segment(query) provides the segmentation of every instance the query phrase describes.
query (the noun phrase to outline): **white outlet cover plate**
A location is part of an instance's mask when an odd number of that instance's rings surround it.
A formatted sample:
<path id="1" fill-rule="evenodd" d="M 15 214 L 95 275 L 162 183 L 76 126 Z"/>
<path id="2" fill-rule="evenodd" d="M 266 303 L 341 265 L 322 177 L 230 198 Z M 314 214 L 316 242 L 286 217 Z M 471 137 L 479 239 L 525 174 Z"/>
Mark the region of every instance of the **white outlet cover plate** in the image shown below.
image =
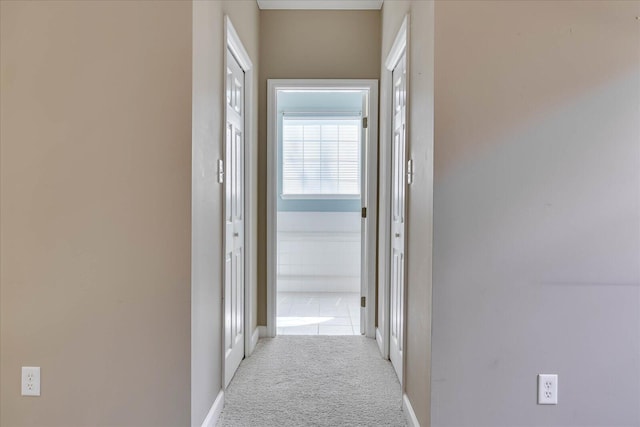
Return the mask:
<path id="1" fill-rule="evenodd" d="M 40 367 L 22 367 L 22 396 L 40 396 Z"/>
<path id="2" fill-rule="evenodd" d="M 538 374 L 538 404 L 543 405 L 558 405 L 558 374 Z"/>

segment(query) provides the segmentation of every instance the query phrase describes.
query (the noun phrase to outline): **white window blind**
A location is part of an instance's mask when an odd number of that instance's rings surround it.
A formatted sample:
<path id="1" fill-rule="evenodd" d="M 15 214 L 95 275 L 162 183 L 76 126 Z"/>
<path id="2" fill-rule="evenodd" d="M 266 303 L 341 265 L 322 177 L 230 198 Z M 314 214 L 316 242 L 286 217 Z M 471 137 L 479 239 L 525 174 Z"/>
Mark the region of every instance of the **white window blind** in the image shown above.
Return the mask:
<path id="1" fill-rule="evenodd" d="M 341 118 L 309 117 L 283 117 L 282 191 L 283 197 L 360 198 L 360 147 L 361 131 L 360 118 L 352 116 Z"/>

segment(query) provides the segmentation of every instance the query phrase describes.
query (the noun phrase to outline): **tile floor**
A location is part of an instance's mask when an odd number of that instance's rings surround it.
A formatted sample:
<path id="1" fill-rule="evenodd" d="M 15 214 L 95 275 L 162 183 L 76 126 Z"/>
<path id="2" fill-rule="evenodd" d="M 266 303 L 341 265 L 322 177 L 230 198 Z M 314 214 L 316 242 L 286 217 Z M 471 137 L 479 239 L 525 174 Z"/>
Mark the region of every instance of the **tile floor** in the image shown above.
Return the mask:
<path id="1" fill-rule="evenodd" d="M 360 335 L 360 293 L 301 292 L 279 292 L 277 298 L 277 335 Z"/>

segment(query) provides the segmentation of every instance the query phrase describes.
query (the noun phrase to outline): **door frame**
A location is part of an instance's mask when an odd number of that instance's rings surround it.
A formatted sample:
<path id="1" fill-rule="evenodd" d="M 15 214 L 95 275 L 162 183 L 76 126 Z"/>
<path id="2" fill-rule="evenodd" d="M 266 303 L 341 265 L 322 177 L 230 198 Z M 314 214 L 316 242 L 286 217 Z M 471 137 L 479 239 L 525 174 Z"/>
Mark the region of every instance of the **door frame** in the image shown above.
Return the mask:
<path id="1" fill-rule="evenodd" d="M 253 305 L 251 287 L 251 275 L 254 249 L 251 243 L 251 227 L 254 205 L 251 195 L 253 190 L 253 181 L 255 174 L 251 167 L 252 159 L 251 143 L 255 132 L 253 121 L 255 112 L 253 108 L 254 90 L 253 86 L 254 70 L 250 57 L 243 44 L 228 15 L 224 16 L 224 49 L 222 65 L 223 75 L 226 76 L 227 68 L 227 50 L 233 55 L 244 72 L 244 166 L 244 279 L 244 352 L 246 358 L 253 352 L 258 339 L 258 331 L 252 331 L 253 314 L 252 309 Z M 222 253 L 222 281 L 221 318 L 223 327 L 221 337 L 222 389 L 226 389 L 225 382 L 225 324 L 226 318 L 224 298 L 225 262 L 224 263 L 224 249 Z M 226 104 L 227 79 L 224 77 L 222 103 L 222 123 L 227 123 Z M 227 171 L 230 166 L 225 164 L 222 170 L 218 170 L 218 184 L 223 185 L 227 175 Z M 222 237 L 222 248 L 226 248 L 225 216 L 222 215 L 221 225 Z M 221 141 L 222 147 L 222 158 L 226 159 L 226 151 L 225 130 L 223 125 Z M 226 212 L 227 207 L 224 187 L 223 186 L 222 212 Z"/>
<path id="2" fill-rule="evenodd" d="M 364 295 L 367 301 L 365 309 L 364 334 L 371 339 L 375 337 L 377 246 L 377 190 L 378 122 L 378 80 L 372 79 L 269 79 L 267 93 L 267 240 L 267 315 L 266 336 L 276 337 L 277 270 L 277 240 L 276 236 L 277 226 L 277 128 L 276 124 L 277 112 L 277 91 L 286 89 L 299 90 L 307 89 L 368 90 L 369 94 L 368 107 L 368 144 L 366 157 L 365 176 L 367 189 L 362 206 L 367 208 L 365 231 L 365 250 L 360 261 L 367 266 L 361 270 L 365 272 L 365 277 L 361 277 L 361 283 L 365 283 Z"/>
<path id="3" fill-rule="evenodd" d="M 382 110 L 381 144 L 380 161 L 381 176 L 380 201 L 381 228 L 380 234 L 381 261 L 379 267 L 378 298 L 378 326 L 376 330 L 376 340 L 382 355 L 385 359 L 389 359 L 390 337 L 390 320 L 391 250 L 392 234 L 391 223 L 391 148 L 393 129 L 392 123 L 393 95 L 393 84 L 392 73 L 401 58 L 405 54 L 406 80 L 406 93 L 405 142 L 406 161 L 409 159 L 410 135 L 410 57 L 409 53 L 410 31 L 410 15 L 406 14 L 404 18 L 384 63 L 383 80 L 385 84 L 384 91 L 386 95 L 381 106 Z M 404 392 L 405 382 L 406 346 L 407 336 L 406 332 L 407 318 L 407 282 L 405 273 L 403 284 L 403 319 L 402 323 L 403 335 L 402 377 L 401 381 Z M 405 236 L 407 236 L 407 222 L 406 208 L 410 196 L 409 191 L 405 191 Z M 405 255 L 407 249 L 407 239 L 405 238 Z M 405 179 L 405 189 L 407 184 Z"/>

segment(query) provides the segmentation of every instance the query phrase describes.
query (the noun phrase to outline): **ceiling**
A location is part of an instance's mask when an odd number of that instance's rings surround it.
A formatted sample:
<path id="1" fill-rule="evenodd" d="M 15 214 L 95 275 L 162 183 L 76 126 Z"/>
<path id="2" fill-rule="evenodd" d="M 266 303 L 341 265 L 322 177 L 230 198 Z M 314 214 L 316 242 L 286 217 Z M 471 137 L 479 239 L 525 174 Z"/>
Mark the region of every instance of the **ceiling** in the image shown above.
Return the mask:
<path id="1" fill-rule="evenodd" d="M 256 0 L 260 9 L 295 9 L 318 10 L 380 10 L 384 0 Z"/>

